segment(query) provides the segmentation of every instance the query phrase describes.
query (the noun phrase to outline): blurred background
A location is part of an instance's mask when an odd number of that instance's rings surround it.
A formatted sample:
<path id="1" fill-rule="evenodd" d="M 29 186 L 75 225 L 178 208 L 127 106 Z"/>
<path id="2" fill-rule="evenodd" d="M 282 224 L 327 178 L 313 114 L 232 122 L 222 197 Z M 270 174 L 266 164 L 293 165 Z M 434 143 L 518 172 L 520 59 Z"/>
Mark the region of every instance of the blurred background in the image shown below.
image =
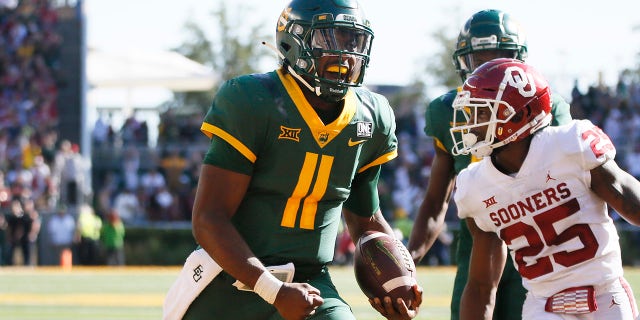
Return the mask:
<path id="1" fill-rule="evenodd" d="M 275 21 L 288 1 L 120 0 L 0 0 L 0 211 L 0 265 L 180 265 L 195 245 L 190 228 L 191 207 L 203 154 L 209 141 L 198 129 L 220 82 L 241 74 L 277 69 L 277 56 L 260 42 L 274 42 Z M 529 62 L 545 75 L 555 92 L 571 103 L 573 118 L 589 118 L 611 137 L 618 148 L 617 162 L 636 177 L 640 177 L 640 78 L 640 2 L 616 0 L 586 5 L 582 2 L 541 0 L 534 3 L 460 0 L 443 2 L 399 0 L 392 3 L 361 0 L 375 31 L 371 65 L 364 84 L 387 97 L 395 110 L 401 147 L 399 157 L 384 167 L 379 189 L 383 212 L 402 237 L 407 238 L 428 181 L 432 156 L 432 142 L 423 133 L 423 113 L 430 100 L 460 84 L 450 58 L 459 29 L 470 15 L 485 8 L 501 9 L 519 20 L 528 34 Z M 456 236 L 457 217 L 452 203 L 447 219 L 449 227 L 423 264 L 451 266 Z M 611 212 L 621 231 L 624 264 L 639 265 L 638 232 Z M 347 233 L 341 233 L 337 242 L 336 264 L 350 264 L 353 246 Z"/>

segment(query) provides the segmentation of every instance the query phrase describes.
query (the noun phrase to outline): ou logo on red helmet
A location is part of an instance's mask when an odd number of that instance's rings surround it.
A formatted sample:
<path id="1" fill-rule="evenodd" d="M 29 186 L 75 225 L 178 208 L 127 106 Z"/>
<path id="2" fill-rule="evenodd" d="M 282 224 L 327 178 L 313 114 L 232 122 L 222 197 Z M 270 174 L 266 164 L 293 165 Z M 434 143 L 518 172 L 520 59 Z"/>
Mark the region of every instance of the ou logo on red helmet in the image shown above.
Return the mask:
<path id="1" fill-rule="evenodd" d="M 505 76 L 502 82 L 503 87 L 505 83 L 515 88 L 517 88 L 518 92 L 524 97 L 531 97 L 535 95 L 536 91 L 536 87 L 535 82 L 532 75 L 527 73 L 521 68 L 517 66 L 511 66 L 505 69 Z M 526 89 L 527 85 L 529 85 L 529 90 Z"/>

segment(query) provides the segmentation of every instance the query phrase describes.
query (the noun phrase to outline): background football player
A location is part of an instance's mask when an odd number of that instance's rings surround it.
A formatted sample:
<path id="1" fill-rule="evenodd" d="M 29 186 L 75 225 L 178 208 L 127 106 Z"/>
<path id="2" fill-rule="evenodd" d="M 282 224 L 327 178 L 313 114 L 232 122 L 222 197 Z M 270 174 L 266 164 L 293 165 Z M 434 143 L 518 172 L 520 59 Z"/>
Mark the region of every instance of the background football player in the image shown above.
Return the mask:
<path id="1" fill-rule="evenodd" d="M 573 120 L 562 126 L 550 127 L 551 94 L 547 82 L 533 67 L 515 59 L 497 59 L 482 65 L 465 82 L 453 103 L 454 110 L 464 113 L 466 121 L 457 120 L 451 132 L 455 134 L 454 154 L 471 154 L 483 157 L 482 161 L 470 165 L 457 176 L 457 190 L 454 196 L 460 218 L 465 220 L 473 239 L 469 276 L 461 301 L 461 319 L 491 319 L 495 294 L 507 257 L 507 248 L 528 292 L 522 313 L 524 320 L 599 319 L 633 320 L 638 317 L 637 306 L 631 289 L 623 276 L 620 248 L 616 228 L 608 212 L 608 204 L 627 221 L 640 226 L 640 182 L 618 167 L 614 159 L 616 150 L 608 136 L 588 120 Z"/>
<path id="2" fill-rule="evenodd" d="M 456 90 L 454 89 L 430 102 L 425 113 L 425 133 L 433 138 L 435 152 L 426 193 L 415 220 L 408 247 L 417 265 L 432 245 L 441 231 L 450 199 L 453 191 L 456 174 L 474 160 L 471 155 L 451 155 L 453 142 L 449 131 L 453 117 L 452 103 L 456 95 Z M 483 10 L 474 14 L 466 21 L 459 34 L 453 60 L 462 81 L 476 68 L 485 62 L 495 58 L 515 58 L 523 60 L 527 57 L 527 48 L 525 34 L 517 22 L 508 14 L 498 10 Z M 517 319 L 525 296 L 520 277 L 516 271 L 508 264 L 501 281 L 498 291 L 495 312 L 495 319 Z M 465 224 L 461 220 L 456 251 L 457 270 L 451 304 L 451 319 L 458 319 L 460 298 L 467 278 L 472 241 Z M 564 124 L 571 118 L 568 104 L 558 95 L 552 95 L 552 125 Z"/>
<path id="3" fill-rule="evenodd" d="M 351 235 L 356 239 L 369 229 L 394 234 L 380 212 L 377 185 L 381 165 L 397 156 L 394 113 L 385 98 L 360 87 L 369 61 L 373 32 L 359 4 L 354 0 L 293 0 L 283 11 L 277 22 L 276 45 L 282 67 L 270 73 L 241 76 L 227 81 L 218 91 L 200 129 L 211 138 L 211 145 L 205 157 L 193 210 L 193 233 L 199 245 L 223 269 L 188 305 L 184 319 L 355 319 L 349 306 L 339 295 L 329 276 L 327 265 L 333 259 L 335 243 L 342 210 Z M 370 303 L 388 319 L 408 319 L 416 317 L 421 299 L 421 290 L 416 284 L 414 288 L 417 298 L 413 305 L 380 297 Z M 267 270 L 293 262 L 295 273 L 291 282 L 283 282 Z M 185 279 L 204 277 L 211 266 L 191 265 L 187 259 Z M 241 291 L 233 285 L 237 280 L 253 291 Z"/>

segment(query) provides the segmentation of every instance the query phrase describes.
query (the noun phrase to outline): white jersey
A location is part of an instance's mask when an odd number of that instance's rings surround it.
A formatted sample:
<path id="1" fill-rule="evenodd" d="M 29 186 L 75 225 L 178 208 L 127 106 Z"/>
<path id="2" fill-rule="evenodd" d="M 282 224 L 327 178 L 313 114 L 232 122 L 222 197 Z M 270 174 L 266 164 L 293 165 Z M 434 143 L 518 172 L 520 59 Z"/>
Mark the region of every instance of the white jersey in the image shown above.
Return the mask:
<path id="1" fill-rule="evenodd" d="M 473 218 L 480 229 L 497 234 L 509 247 L 516 268 L 523 277 L 523 283 L 530 293 L 539 297 L 547 297 L 567 288 L 589 285 L 598 285 L 621 277 L 623 273 L 617 232 L 612 220 L 608 215 L 607 204 L 590 190 L 591 170 L 614 158 L 616 149 L 604 132 L 587 120 L 574 120 L 566 125 L 546 128 L 535 134 L 532 140 L 528 154 L 519 172 L 514 176 L 505 175 L 495 168 L 489 157 L 472 164 L 458 175 L 455 198 L 460 218 Z"/>

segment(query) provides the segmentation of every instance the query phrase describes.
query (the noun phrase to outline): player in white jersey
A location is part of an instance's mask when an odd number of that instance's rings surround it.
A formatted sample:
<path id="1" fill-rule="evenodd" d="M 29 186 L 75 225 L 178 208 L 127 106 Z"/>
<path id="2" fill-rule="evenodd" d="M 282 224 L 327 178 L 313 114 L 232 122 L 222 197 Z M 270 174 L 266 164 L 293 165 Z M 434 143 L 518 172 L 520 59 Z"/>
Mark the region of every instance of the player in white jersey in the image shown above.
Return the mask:
<path id="1" fill-rule="evenodd" d="M 640 182 L 618 167 L 615 161 L 615 147 L 604 132 L 587 120 L 576 120 L 559 127 L 549 127 L 551 106 L 549 88 L 544 78 L 529 65 L 515 59 L 496 59 L 481 65 L 466 81 L 453 103 L 454 110 L 465 110 L 466 122 L 454 118 L 452 132 L 462 132 L 452 151 L 456 154 L 471 154 L 484 158 L 479 162 L 472 164 L 458 175 L 455 199 L 460 218 L 465 219 L 474 239 L 469 276 L 461 301 L 461 319 L 491 319 L 496 290 L 506 260 L 507 246 L 528 293 L 523 308 L 522 320 L 605 319 L 628 320 L 638 319 L 637 306 L 630 287 L 624 279 L 617 231 L 608 213 L 608 204 L 630 223 L 640 226 Z"/>

